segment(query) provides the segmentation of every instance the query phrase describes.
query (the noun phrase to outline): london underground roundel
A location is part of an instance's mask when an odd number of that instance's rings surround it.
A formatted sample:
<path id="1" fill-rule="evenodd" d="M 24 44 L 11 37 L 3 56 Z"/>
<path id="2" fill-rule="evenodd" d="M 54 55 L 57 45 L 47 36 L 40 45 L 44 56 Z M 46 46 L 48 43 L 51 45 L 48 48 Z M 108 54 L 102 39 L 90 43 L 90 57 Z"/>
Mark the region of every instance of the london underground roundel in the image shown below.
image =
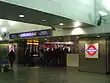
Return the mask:
<path id="1" fill-rule="evenodd" d="M 96 54 L 97 50 L 95 46 L 91 45 L 87 48 L 86 52 L 87 50 L 87 52 L 90 56 L 94 56 Z"/>
<path id="2" fill-rule="evenodd" d="M 85 58 L 98 58 L 98 53 L 99 55 L 98 51 L 99 45 L 98 43 L 94 43 L 92 44 L 85 44 Z"/>

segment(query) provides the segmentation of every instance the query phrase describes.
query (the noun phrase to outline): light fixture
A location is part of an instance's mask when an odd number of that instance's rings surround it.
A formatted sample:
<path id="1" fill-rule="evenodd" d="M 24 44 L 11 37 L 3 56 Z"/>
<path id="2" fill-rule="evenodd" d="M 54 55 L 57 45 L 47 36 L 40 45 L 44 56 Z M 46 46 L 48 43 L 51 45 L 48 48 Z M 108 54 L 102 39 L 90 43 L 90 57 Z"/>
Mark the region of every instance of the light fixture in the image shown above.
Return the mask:
<path id="1" fill-rule="evenodd" d="M 77 27 L 79 28 L 75 28 L 71 31 L 71 35 L 79 35 L 86 34 L 86 33 L 83 28 Z"/>
<path id="2" fill-rule="evenodd" d="M 77 21 L 75 23 L 74 21 L 73 27 L 77 27 L 81 26 L 81 22 Z"/>
<path id="3" fill-rule="evenodd" d="M 14 25 L 18 22 L 14 21 L 8 21 L 9 25 L 13 26 Z"/>
<path id="4" fill-rule="evenodd" d="M 99 38 L 101 36 L 98 35 L 97 37 Z"/>
<path id="5" fill-rule="evenodd" d="M 102 16 L 104 16 L 109 15 L 107 13 L 103 11 L 99 11 L 98 13 Z"/>
<path id="6" fill-rule="evenodd" d="M 25 16 L 22 14 L 20 14 L 19 17 L 23 18 Z"/>
<path id="7" fill-rule="evenodd" d="M 0 37 L 0 41 L 4 40 L 2 39 L 4 38 Z"/>
<path id="8" fill-rule="evenodd" d="M 44 22 L 47 20 L 42 20 Z"/>
<path id="9" fill-rule="evenodd" d="M 6 27 L 2 27 L 4 28 L 1 28 L 1 32 L 3 33 L 7 32 L 7 28 Z"/>
<path id="10" fill-rule="evenodd" d="M 63 26 L 65 24 L 61 23 L 59 25 Z"/>

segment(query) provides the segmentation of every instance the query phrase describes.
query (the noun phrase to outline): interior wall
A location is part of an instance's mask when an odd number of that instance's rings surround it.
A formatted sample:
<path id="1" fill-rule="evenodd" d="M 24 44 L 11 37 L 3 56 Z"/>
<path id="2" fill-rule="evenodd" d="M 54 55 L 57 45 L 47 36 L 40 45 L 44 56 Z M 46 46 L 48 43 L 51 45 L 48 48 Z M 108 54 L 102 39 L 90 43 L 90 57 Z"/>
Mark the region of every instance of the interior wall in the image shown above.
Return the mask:
<path id="1" fill-rule="evenodd" d="M 107 39 L 107 56 L 108 54 L 107 59 L 107 72 L 110 72 L 110 36 L 108 36 Z"/>
<path id="2" fill-rule="evenodd" d="M 25 53 L 26 43 L 22 41 L 20 41 L 16 44 L 18 44 L 17 51 L 17 62 L 20 64 L 24 63 Z"/>
<path id="3" fill-rule="evenodd" d="M 67 60 L 67 66 L 70 67 L 79 67 L 79 55 L 77 54 L 67 54 L 66 60 L 67 58 L 66 62 Z"/>
<path id="4" fill-rule="evenodd" d="M 8 43 L 0 43 L 0 59 L 8 59 L 9 49 Z"/>
<path id="5" fill-rule="evenodd" d="M 106 39 L 104 38 L 82 38 L 84 39 L 80 39 L 79 42 L 79 69 L 80 71 L 93 72 L 102 73 L 106 73 L 107 72 L 106 67 L 106 62 L 107 54 L 106 43 Z M 90 43 L 92 42 L 95 43 L 99 43 L 99 58 L 97 59 L 85 58 L 85 44 Z"/>

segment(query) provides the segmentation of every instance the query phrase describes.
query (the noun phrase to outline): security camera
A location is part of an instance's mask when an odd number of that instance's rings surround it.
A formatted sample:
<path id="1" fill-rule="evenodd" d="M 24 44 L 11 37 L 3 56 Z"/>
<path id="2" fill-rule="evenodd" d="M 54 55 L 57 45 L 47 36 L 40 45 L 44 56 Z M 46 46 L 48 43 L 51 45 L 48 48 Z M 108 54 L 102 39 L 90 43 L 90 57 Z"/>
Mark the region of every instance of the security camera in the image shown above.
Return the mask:
<path id="1" fill-rule="evenodd" d="M 107 13 L 103 11 L 102 11 L 97 12 L 99 13 L 99 18 L 97 22 L 97 24 L 99 27 L 102 23 L 102 21 L 107 21 L 102 17 L 109 15 Z"/>

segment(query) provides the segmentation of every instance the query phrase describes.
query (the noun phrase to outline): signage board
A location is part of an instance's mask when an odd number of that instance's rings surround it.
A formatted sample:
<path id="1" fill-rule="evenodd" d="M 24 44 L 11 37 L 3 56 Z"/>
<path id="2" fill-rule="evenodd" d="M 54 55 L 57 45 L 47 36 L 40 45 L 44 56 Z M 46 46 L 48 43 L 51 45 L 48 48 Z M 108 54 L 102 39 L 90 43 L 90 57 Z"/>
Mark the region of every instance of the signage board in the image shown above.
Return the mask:
<path id="1" fill-rule="evenodd" d="M 10 39 L 23 38 L 29 38 L 34 37 L 47 36 L 52 36 L 52 30 L 50 29 L 48 30 L 42 30 L 38 31 L 26 32 L 19 33 L 11 34 L 9 35 Z"/>
<path id="2" fill-rule="evenodd" d="M 99 48 L 99 44 L 98 43 L 94 43 L 92 44 L 85 44 L 85 58 L 99 58 L 99 51 L 98 53 Z"/>

